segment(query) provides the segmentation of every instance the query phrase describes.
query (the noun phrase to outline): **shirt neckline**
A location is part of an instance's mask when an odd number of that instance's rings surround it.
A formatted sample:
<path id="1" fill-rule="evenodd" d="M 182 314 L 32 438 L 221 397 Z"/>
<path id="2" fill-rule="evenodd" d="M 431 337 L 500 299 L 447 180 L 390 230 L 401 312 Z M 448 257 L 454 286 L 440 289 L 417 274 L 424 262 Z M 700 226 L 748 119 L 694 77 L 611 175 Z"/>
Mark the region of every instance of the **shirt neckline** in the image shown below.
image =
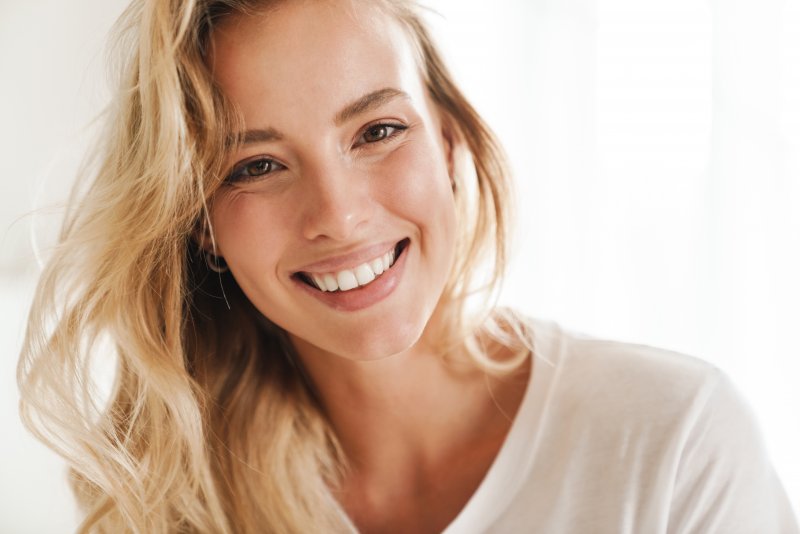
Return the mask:
<path id="1" fill-rule="evenodd" d="M 554 358 L 558 356 L 560 342 L 555 326 L 534 321 L 532 326 L 533 336 L 532 362 L 529 380 L 523 398 L 507 435 L 488 471 L 476 490 L 459 513 L 441 534 L 462 534 L 486 531 L 497 519 L 509 505 L 522 486 L 531 468 L 538 442 L 540 424 L 548 399 L 556 367 Z"/>

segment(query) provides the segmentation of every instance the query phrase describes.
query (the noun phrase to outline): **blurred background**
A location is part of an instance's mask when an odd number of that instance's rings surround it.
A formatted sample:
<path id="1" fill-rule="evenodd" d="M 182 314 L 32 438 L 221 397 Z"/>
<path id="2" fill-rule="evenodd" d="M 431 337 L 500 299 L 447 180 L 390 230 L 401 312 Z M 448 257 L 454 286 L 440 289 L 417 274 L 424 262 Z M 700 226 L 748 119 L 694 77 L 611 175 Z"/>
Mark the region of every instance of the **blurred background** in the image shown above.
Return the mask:
<path id="1" fill-rule="evenodd" d="M 514 257 L 501 300 L 534 316 L 553 319 L 576 331 L 679 350 L 711 361 L 732 376 L 759 417 L 770 454 L 797 510 L 800 506 L 800 254 L 800 0 L 495 0 L 491 5 L 481 0 L 427 0 L 432 25 L 465 91 L 503 140 L 517 177 L 518 221 Z M 38 267 L 36 249 L 51 245 L 66 192 L 97 127 L 93 122 L 108 99 L 105 46 L 108 30 L 127 2 L 119 0 L 84 0 L 80 2 L 0 0 L 0 368 L 0 533 L 71 532 L 77 524 L 61 461 L 26 433 L 17 418 L 16 360 Z"/>

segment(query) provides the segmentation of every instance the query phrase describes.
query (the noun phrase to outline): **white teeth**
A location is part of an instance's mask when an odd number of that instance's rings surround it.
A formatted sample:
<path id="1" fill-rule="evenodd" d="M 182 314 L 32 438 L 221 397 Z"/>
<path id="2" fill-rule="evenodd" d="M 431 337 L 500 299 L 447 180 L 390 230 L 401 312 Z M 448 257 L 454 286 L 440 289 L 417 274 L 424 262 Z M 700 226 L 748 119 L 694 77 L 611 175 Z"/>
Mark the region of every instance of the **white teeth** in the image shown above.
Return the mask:
<path id="1" fill-rule="evenodd" d="M 380 257 L 360 265 L 351 270 L 343 270 L 335 273 L 315 274 L 308 274 L 316 286 L 321 290 L 330 292 L 339 290 L 346 291 L 371 283 L 375 278 L 383 273 L 393 265 L 395 260 L 394 248 Z"/>
<path id="2" fill-rule="evenodd" d="M 338 285 L 339 289 L 343 291 L 347 291 L 353 289 L 359 285 L 357 279 L 355 275 L 352 271 L 348 270 L 344 270 L 337 273 L 336 278 Z"/>
<path id="3" fill-rule="evenodd" d="M 314 282 L 318 289 L 320 289 L 324 291 L 327 290 L 326 286 L 322 277 L 318 275 L 314 274 L 311 275 L 311 276 Z"/>
<path id="4" fill-rule="evenodd" d="M 377 258 L 371 262 L 370 261 L 370 266 L 372 270 L 376 276 L 382 274 L 385 270 L 382 258 Z"/>
<path id="5" fill-rule="evenodd" d="M 326 291 L 334 291 L 338 289 L 337 280 L 333 274 L 326 274 L 322 276 L 325 286 Z"/>
<path id="6" fill-rule="evenodd" d="M 393 250 L 389 252 L 388 252 L 382 257 L 382 261 L 384 266 L 384 270 L 386 270 L 393 264 L 394 260 L 394 252 Z"/>
<path id="7" fill-rule="evenodd" d="M 375 279 L 376 275 L 369 264 L 365 263 L 357 267 L 355 271 L 355 276 L 360 286 L 367 284 Z"/>

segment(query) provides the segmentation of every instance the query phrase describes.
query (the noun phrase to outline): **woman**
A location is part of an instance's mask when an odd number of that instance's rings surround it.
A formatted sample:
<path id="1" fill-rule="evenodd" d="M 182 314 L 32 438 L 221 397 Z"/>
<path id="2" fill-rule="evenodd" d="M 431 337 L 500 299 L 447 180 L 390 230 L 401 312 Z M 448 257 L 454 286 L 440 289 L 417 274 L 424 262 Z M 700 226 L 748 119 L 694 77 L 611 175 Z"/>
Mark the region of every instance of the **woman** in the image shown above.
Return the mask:
<path id="1" fill-rule="evenodd" d="M 503 268 L 509 185 L 502 155 L 489 130 L 454 85 L 411 3 L 399 0 L 234 1 L 141 1 L 133 3 L 122 21 L 124 50 L 131 51 L 96 173 L 77 193 L 58 248 L 40 281 L 20 370 L 25 421 L 72 463 L 75 494 L 86 512 L 81 531 L 186 532 L 796 532 L 794 520 L 745 410 L 723 376 L 701 362 L 651 349 L 577 338 L 549 324 L 527 321 L 510 312 L 467 304 L 472 295 L 491 294 Z M 116 380 L 106 405 L 92 391 L 92 362 L 115 358 Z M 474 276 L 485 258 L 493 268 L 487 281 Z"/>

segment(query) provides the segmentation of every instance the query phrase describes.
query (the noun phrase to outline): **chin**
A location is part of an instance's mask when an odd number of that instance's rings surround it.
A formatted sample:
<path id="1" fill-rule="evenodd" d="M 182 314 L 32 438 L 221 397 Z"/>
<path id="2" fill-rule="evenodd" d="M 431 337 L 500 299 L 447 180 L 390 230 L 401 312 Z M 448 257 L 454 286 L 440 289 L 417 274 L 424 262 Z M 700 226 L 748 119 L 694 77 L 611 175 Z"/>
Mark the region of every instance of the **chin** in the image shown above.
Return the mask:
<path id="1" fill-rule="evenodd" d="M 329 346 L 326 351 L 352 361 L 374 361 L 405 353 L 414 348 L 421 341 L 427 323 L 418 320 L 399 323 L 394 320 L 377 328 L 370 328 L 356 334 L 346 333 Z"/>

